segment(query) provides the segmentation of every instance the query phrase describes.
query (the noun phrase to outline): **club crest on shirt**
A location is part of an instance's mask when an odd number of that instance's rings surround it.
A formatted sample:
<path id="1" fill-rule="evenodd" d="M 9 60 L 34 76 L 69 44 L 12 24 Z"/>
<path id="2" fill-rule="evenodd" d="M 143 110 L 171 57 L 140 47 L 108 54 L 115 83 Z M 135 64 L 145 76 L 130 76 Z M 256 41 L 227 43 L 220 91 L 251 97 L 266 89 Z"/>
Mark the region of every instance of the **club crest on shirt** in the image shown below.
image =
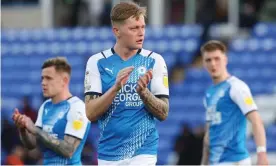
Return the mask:
<path id="1" fill-rule="evenodd" d="M 60 112 L 58 115 L 58 119 L 62 119 L 65 113 L 64 112 Z"/>
<path id="2" fill-rule="evenodd" d="M 225 91 L 224 90 L 220 90 L 218 93 L 218 94 L 219 97 L 223 97 L 225 95 Z"/>
<path id="3" fill-rule="evenodd" d="M 147 67 L 141 66 L 139 68 L 138 66 L 137 72 L 138 70 L 138 75 L 142 75 L 145 74 L 147 69 L 145 68 Z"/>
<path id="4" fill-rule="evenodd" d="M 220 98 L 224 97 L 225 93 L 225 91 L 224 90 L 220 90 L 217 92 L 216 93 L 212 98 L 211 101 L 212 104 L 216 104 L 220 99 Z"/>

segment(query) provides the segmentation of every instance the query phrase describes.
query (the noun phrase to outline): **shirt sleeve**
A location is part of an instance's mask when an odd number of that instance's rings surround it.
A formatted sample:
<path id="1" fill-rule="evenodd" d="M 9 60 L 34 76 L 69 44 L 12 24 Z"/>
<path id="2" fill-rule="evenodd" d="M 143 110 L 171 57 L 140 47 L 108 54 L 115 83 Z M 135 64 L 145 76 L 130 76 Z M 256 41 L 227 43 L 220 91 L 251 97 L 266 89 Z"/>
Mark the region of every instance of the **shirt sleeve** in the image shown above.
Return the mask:
<path id="1" fill-rule="evenodd" d="M 37 119 L 35 123 L 35 126 L 42 128 L 42 117 L 44 109 L 44 108 L 46 101 L 40 106 L 38 113 Z"/>
<path id="2" fill-rule="evenodd" d="M 164 96 L 168 97 L 169 95 L 169 91 L 168 74 L 167 67 L 165 62 L 162 56 L 158 54 L 152 53 L 156 55 L 151 55 L 154 56 L 155 62 L 153 68 L 153 79 L 152 77 L 150 88 L 151 86 L 151 92 L 156 96 Z"/>
<path id="3" fill-rule="evenodd" d="M 257 110 L 257 107 L 255 103 L 250 90 L 248 86 L 244 83 L 238 83 L 240 84 L 235 83 L 237 84 L 232 85 L 230 91 L 230 96 L 234 103 L 236 103 L 239 107 L 244 115 L 245 115 L 250 112 L 254 110 Z"/>
<path id="4" fill-rule="evenodd" d="M 83 102 L 79 101 L 80 102 L 73 102 L 75 103 L 71 104 L 71 107 L 67 115 L 67 122 L 65 130 L 65 134 L 67 134 L 76 137 L 80 139 L 83 139 L 84 136 L 88 125 L 90 123 L 86 116 L 85 111 L 85 106 Z"/>
<path id="5" fill-rule="evenodd" d="M 85 94 L 90 93 L 97 93 L 102 94 L 102 86 L 100 73 L 98 67 L 98 62 L 100 58 L 99 56 L 101 55 L 97 54 L 92 56 L 91 56 L 88 61 L 86 66 L 85 79 L 84 84 L 85 90 Z"/>

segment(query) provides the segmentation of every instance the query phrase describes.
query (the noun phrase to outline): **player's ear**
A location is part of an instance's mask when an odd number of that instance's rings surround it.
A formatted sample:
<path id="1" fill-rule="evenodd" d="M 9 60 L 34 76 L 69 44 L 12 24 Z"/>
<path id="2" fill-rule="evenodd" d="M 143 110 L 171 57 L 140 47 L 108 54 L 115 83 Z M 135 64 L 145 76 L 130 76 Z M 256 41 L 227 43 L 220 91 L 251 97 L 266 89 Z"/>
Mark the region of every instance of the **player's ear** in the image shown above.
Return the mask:
<path id="1" fill-rule="evenodd" d="M 70 78 L 68 74 L 64 73 L 63 76 L 63 81 L 65 84 L 69 84 Z"/>
<path id="2" fill-rule="evenodd" d="M 225 63 L 228 64 L 228 58 L 226 54 L 225 55 Z"/>
<path id="3" fill-rule="evenodd" d="M 117 26 L 113 26 L 112 30 L 115 36 L 118 37 L 120 36 L 119 28 Z"/>

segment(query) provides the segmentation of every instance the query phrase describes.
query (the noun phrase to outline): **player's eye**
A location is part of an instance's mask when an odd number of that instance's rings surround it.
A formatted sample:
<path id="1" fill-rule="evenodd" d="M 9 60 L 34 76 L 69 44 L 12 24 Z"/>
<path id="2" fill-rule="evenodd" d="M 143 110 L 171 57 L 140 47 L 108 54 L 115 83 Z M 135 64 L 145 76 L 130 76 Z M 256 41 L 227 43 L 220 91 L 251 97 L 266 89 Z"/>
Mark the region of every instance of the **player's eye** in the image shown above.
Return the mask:
<path id="1" fill-rule="evenodd" d="M 215 57 L 215 60 L 218 61 L 221 59 L 219 57 Z"/>
<path id="2" fill-rule="evenodd" d="M 52 78 L 48 76 L 45 76 L 40 79 L 44 80 L 51 80 Z"/>

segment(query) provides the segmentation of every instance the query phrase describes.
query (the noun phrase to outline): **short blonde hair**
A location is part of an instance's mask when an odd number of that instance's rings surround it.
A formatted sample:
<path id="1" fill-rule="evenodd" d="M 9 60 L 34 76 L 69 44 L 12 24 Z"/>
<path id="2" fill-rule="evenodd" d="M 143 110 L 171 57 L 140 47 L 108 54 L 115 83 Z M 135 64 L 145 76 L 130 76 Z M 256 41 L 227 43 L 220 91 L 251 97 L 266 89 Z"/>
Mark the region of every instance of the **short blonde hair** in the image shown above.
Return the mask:
<path id="1" fill-rule="evenodd" d="M 135 17 L 137 20 L 141 15 L 145 17 L 146 17 L 146 7 L 142 7 L 137 4 L 133 2 L 121 2 L 119 3 L 113 7 L 113 8 L 110 15 L 112 26 L 115 23 L 122 23 L 127 19 L 131 17 Z"/>

